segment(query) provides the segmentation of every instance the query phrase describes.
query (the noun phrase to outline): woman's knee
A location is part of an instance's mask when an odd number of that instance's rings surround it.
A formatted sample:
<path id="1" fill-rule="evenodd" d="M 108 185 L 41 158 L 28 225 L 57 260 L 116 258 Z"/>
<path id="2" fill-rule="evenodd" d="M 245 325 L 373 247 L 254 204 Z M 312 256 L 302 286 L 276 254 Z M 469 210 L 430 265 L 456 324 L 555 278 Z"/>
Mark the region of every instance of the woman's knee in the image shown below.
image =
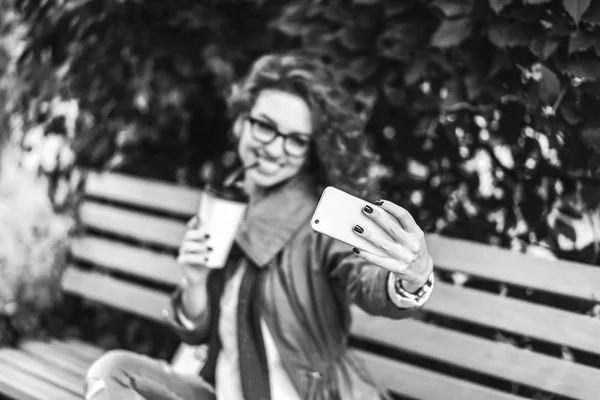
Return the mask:
<path id="1" fill-rule="evenodd" d="M 123 350 L 114 350 L 108 352 L 97 360 L 89 369 L 84 384 L 84 395 L 86 400 L 123 399 L 138 399 L 146 398 L 141 394 L 150 393 L 157 398 L 181 399 L 172 388 L 172 373 L 166 362 L 149 358 L 143 355 Z"/>
<path id="2" fill-rule="evenodd" d="M 131 388 L 131 380 L 127 372 L 133 365 L 136 357 L 135 353 L 122 350 L 113 350 L 106 353 L 94 362 L 87 372 L 84 384 L 84 393 L 86 399 L 93 398 L 97 393 L 108 389 L 113 385 L 118 385 L 124 388 Z"/>
<path id="3" fill-rule="evenodd" d="M 131 352 L 123 350 L 111 350 L 106 353 L 95 361 L 89 369 L 87 373 L 87 377 L 104 378 L 112 377 L 130 368 L 134 361 L 137 355 Z"/>

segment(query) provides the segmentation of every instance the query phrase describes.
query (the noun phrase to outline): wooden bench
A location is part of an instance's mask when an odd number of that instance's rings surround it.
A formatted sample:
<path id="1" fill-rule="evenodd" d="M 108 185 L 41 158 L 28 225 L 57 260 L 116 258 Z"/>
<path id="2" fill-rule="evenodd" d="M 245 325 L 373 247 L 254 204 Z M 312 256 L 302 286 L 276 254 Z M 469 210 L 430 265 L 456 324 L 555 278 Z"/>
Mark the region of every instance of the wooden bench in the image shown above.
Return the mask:
<path id="1" fill-rule="evenodd" d="M 481 399 L 510 400 L 529 398 L 536 392 L 555 394 L 559 398 L 594 400 L 600 399 L 600 319 L 579 312 L 590 309 L 600 297 L 600 268 L 570 262 L 543 260 L 476 243 L 430 235 L 427 240 L 440 277 L 435 292 L 421 317 L 402 321 L 392 321 L 369 316 L 357 309 L 353 326 L 352 351 L 363 360 L 381 384 L 402 399 L 447 400 Z M 116 174 L 89 174 L 79 214 L 86 231 L 72 241 L 73 261 L 64 274 L 63 287 L 65 291 L 157 321 L 163 322 L 161 311 L 168 303 L 169 291 L 181 278 L 173 256 L 185 231 L 185 222 L 195 212 L 199 199 L 199 191 Z M 18 349 L 0 349 L 0 392 L 13 399 L 39 400 L 44 399 L 63 400 L 80 399 L 83 376 L 90 365 L 104 350 L 77 340 L 26 341 Z M 447 277 L 455 271 L 466 273 L 472 278 L 465 285 L 454 285 Z M 500 335 L 516 341 L 516 346 L 494 339 Z M 573 360 L 563 359 L 562 354 L 572 355 Z M 185 346 L 177 354 L 187 354 Z"/>

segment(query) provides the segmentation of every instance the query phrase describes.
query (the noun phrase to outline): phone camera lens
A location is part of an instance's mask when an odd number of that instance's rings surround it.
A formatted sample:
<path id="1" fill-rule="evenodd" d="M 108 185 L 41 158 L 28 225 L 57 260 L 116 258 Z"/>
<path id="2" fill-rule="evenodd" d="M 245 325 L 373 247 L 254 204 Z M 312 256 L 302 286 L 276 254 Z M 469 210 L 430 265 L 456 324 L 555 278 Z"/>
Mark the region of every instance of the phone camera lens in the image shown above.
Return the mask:
<path id="1" fill-rule="evenodd" d="M 315 224 L 318 224 L 319 222 L 318 218 L 317 220 L 314 221 Z"/>

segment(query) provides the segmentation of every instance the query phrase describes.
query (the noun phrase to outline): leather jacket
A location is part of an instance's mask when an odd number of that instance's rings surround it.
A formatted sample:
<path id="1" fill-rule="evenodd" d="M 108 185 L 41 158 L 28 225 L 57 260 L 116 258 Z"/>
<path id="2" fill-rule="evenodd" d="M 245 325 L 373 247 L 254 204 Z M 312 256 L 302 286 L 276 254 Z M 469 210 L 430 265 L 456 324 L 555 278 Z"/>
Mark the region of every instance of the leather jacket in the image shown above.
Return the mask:
<path id="1" fill-rule="evenodd" d="M 349 246 L 313 231 L 310 226 L 310 220 L 318 201 L 316 187 L 310 178 L 302 177 L 292 180 L 271 192 L 250 207 L 236 238 L 236 243 L 250 261 L 259 267 L 269 269 L 262 283 L 263 316 L 276 343 L 283 365 L 302 399 L 317 399 L 372 400 L 385 395 L 379 390 L 360 362 L 347 351 L 351 320 L 350 306 L 354 303 L 369 314 L 398 319 L 410 317 L 416 312 L 416 308 L 400 309 L 389 298 L 386 285 L 389 272 L 377 266 L 369 264 L 354 254 Z M 194 345 L 205 344 L 214 326 L 206 326 L 210 318 L 202 318 L 205 322 L 192 331 L 187 330 L 174 319 L 171 324 L 185 342 Z M 173 297 L 173 308 L 179 307 L 180 287 Z M 211 297 L 208 313 L 211 307 L 219 306 L 219 300 Z"/>

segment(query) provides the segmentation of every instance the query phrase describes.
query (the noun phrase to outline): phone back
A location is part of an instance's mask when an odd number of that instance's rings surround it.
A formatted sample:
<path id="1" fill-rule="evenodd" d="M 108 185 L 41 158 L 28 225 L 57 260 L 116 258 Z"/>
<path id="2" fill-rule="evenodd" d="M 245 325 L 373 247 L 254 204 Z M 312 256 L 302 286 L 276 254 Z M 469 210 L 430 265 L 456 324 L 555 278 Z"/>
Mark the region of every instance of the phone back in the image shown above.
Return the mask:
<path id="1" fill-rule="evenodd" d="M 365 250 L 374 254 L 383 255 L 382 250 L 377 247 L 353 232 L 353 227 L 358 224 L 365 229 L 378 235 L 387 235 L 378 225 L 365 215 L 362 210 L 365 205 L 369 205 L 373 208 L 377 207 L 366 201 L 351 195 L 334 187 L 329 186 L 324 190 L 311 220 L 311 226 L 314 231 L 319 232 L 335 239 L 362 250 Z"/>

